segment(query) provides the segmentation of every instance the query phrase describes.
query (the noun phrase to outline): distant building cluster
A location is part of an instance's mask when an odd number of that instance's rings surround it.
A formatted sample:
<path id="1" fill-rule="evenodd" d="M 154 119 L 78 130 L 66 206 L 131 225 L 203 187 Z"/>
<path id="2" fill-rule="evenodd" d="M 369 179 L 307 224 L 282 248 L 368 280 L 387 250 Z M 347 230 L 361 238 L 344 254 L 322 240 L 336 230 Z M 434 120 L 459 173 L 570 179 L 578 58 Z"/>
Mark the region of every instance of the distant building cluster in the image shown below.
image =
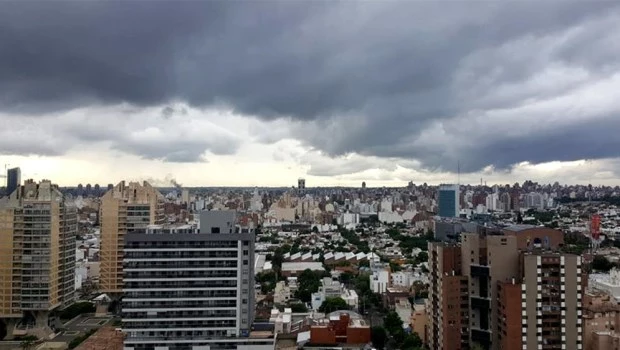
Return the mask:
<path id="1" fill-rule="evenodd" d="M 216 349 L 371 348 L 378 342 L 377 327 L 385 327 L 386 340 L 394 348 L 408 348 L 408 343 L 435 349 L 614 349 L 620 340 L 620 272 L 620 246 L 615 239 L 620 232 L 620 189 L 610 187 L 542 185 L 532 182 L 501 186 L 445 184 L 437 186 L 409 184 L 402 188 L 371 188 L 364 182 L 358 188 L 311 188 L 302 177 L 289 188 L 184 188 L 172 180 L 169 188 L 157 188 L 146 182 L 120 182 L 115 185 L 61 188 L 48 181 L 22 180 L 19 168 L 7 169 L 5 195 L 0 200 L 0 324 L 7 340 L 33 336 L 44 342 L 69 344 L 93 333 L 82 348 L 99 347 L 106 336 L 112 339 L 106 348 L 129 350 Z M 76 317 L 74 323 L 94 325 L 89 333 L 59 316 L 81 307 L 89 311 Z"/>

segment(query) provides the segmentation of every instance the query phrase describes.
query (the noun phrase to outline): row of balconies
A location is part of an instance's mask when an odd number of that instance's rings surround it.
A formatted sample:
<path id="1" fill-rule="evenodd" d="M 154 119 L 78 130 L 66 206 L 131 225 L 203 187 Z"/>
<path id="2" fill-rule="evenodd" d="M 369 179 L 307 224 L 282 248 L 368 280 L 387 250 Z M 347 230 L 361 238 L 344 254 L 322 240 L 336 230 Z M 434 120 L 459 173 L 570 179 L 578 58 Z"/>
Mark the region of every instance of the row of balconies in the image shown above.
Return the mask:
<path id="1" fill-rule="evenodd" d="M 193 327 L 198 328 L 204 328 L 217 327 L 219 328 L 236 327 L 236 319 L 232 319 L 230 320 L 206 320 L 184 321 L 174 321 L 170 320 L 164 321 L 146 321 L 134 322 L 126 322 L 123 319 L 123 329 L 129 331 L 132 329 L 155 328 L 163 329 L 170 328 L 189 328 Z"/>
<path id="2" fill-rule="evenodd" d="M 237 290 L 201 290 L 197 291 L 193 290 L 190 291 L 186 290 L 172 290 L 170 291 L 145 291 L 141 292 L 135 291 L 129 291 L 125 292 L 125 298 L 146 299 L 150 299 L 155 298 L 159 299 L 164 298 L 169 298 L 172 300 L 179 298 L 222 298 L 237 297 Z"/>
<path id="3" fill-rule="evenodd" d="M 231 307 L 236 307 L 237 303 L 236 299 L 222 300 L 213 300 L 191 301 L 174 301 L 171 298 L 171 301 L 123 301 L 123 309 L 171 309 L 194 308 L 208 308 Z"/>

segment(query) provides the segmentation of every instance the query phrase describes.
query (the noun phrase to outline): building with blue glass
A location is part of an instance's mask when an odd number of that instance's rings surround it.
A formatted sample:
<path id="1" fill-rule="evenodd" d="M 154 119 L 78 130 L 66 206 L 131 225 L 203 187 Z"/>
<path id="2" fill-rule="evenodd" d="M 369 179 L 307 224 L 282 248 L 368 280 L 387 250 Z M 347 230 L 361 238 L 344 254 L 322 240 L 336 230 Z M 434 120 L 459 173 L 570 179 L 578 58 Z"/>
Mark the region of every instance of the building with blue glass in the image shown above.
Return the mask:
<path id="1" fill-rule="evenodd" d="M 460 209 L 459 206 L 459 200 L 460 192 L 459 185 L 443 184 L 439 186 L 438 193 L 438 207 L 439 205 L 438 215 L 441 217 L 458 217 Z"/>

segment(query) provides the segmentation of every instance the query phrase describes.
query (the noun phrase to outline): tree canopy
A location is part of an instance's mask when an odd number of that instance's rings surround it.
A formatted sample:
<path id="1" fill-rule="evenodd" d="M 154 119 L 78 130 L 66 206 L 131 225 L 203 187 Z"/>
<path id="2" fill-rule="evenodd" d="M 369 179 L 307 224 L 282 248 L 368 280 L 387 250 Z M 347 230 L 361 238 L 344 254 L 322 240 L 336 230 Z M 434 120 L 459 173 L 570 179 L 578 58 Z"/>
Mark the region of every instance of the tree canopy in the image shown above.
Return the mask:
<path id="1" fill-rule="evenodd" d="M 329 313 L 340 310 L 348 310 L 349 306 L 345 300 L 339 297 L 328 297 L 322 304 L 317 311 L 325 313 Z"/>
<path id="2" fill-rule="evenodd" d="M 320 281 L 323 276 L 323 272 L 315 272 L 309 269 L 306 269 L 299 275 L 297 280 L 298 284 L 298 289 L 295 294 L 296 298 L 304 302 L 310 302 L 311 298 L 311 294 L 317 292 L 320 286 Z"/>
<path id="3" fill-rule="evenodd" d="M 371 339 L 373 346 L 379 350 L 384 350 L 387 339 L 387 333 L 384 327 L 375 326 L 377 327 L 372 327 L 371 332 Z"/>

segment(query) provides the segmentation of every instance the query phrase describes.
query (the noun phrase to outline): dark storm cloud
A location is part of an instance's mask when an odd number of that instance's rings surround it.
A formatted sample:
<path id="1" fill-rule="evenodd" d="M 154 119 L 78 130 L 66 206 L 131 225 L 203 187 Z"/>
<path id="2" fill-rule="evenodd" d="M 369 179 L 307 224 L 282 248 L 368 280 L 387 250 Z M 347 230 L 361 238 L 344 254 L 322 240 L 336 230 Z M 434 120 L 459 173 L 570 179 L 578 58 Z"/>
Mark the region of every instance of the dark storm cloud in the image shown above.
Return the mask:
<path id="1" fill-rule="evenodd" d="M 479 111 L 518 106 L 529 96 L 517 87 L 556 61 L 605 74 L 617 72 L 613 64 L 620 50 L 600 40 L 595 20 L 619 13 L 613 2 L 469 2 L 346 2 L 342 3 L 300 2 L 21 2 L 3 3 L 0 18 L 0 106 L 5 112 L 38 113 L 97 104 L 127 103 L 144 106 L 164 105 L 176 99 L 197 107 L 225 104 L 238 112 L 262 119 L 287 118 L 301 126 L 290 132 L 311 146 L 333 156 L 349 153 L 417 159 L 428 168 L 449 168 L 461 158 L 470 172 L 490 164 L 502 168 L 521 161 L 541 162 L 559 159 L 577 159 L 583 156 L 602 157 L 610 152 L 579 151 L 571 139 L 562 137 L 563 125 L 551 132 L 514 137 L 510 142 L 542 146 L 550 139 L 557 143 L 543 152 L 527 146 L 506 149 L 491 129 L 477 136 L 477 146 L 451 147 L 471 135 L 449 134 L 445 144 L 419 144 L 433 129 L 433 125 Z M 193 144 L 176 143 L 174 147 L 126 143 L 115 146 L 150 158 L 178 161 L 195 161 L 205 150 Z M 545 57 L 544 48 L 529 43 L 553 35 L 562 47 Z M 561 33 L 580 27 L 582 31 L 567 43 L 561 42 Z M 493 96 L 500 86 L 516 85 L 515 91 L 505 96 Z M 177 112 L 165 106 L 160 113 L 165 120 Z M 583 134 L 583 145 L 595 140 L 594 134 Z M 503 49 L 505 45 L 521 40 L 523 44 Z"/>

